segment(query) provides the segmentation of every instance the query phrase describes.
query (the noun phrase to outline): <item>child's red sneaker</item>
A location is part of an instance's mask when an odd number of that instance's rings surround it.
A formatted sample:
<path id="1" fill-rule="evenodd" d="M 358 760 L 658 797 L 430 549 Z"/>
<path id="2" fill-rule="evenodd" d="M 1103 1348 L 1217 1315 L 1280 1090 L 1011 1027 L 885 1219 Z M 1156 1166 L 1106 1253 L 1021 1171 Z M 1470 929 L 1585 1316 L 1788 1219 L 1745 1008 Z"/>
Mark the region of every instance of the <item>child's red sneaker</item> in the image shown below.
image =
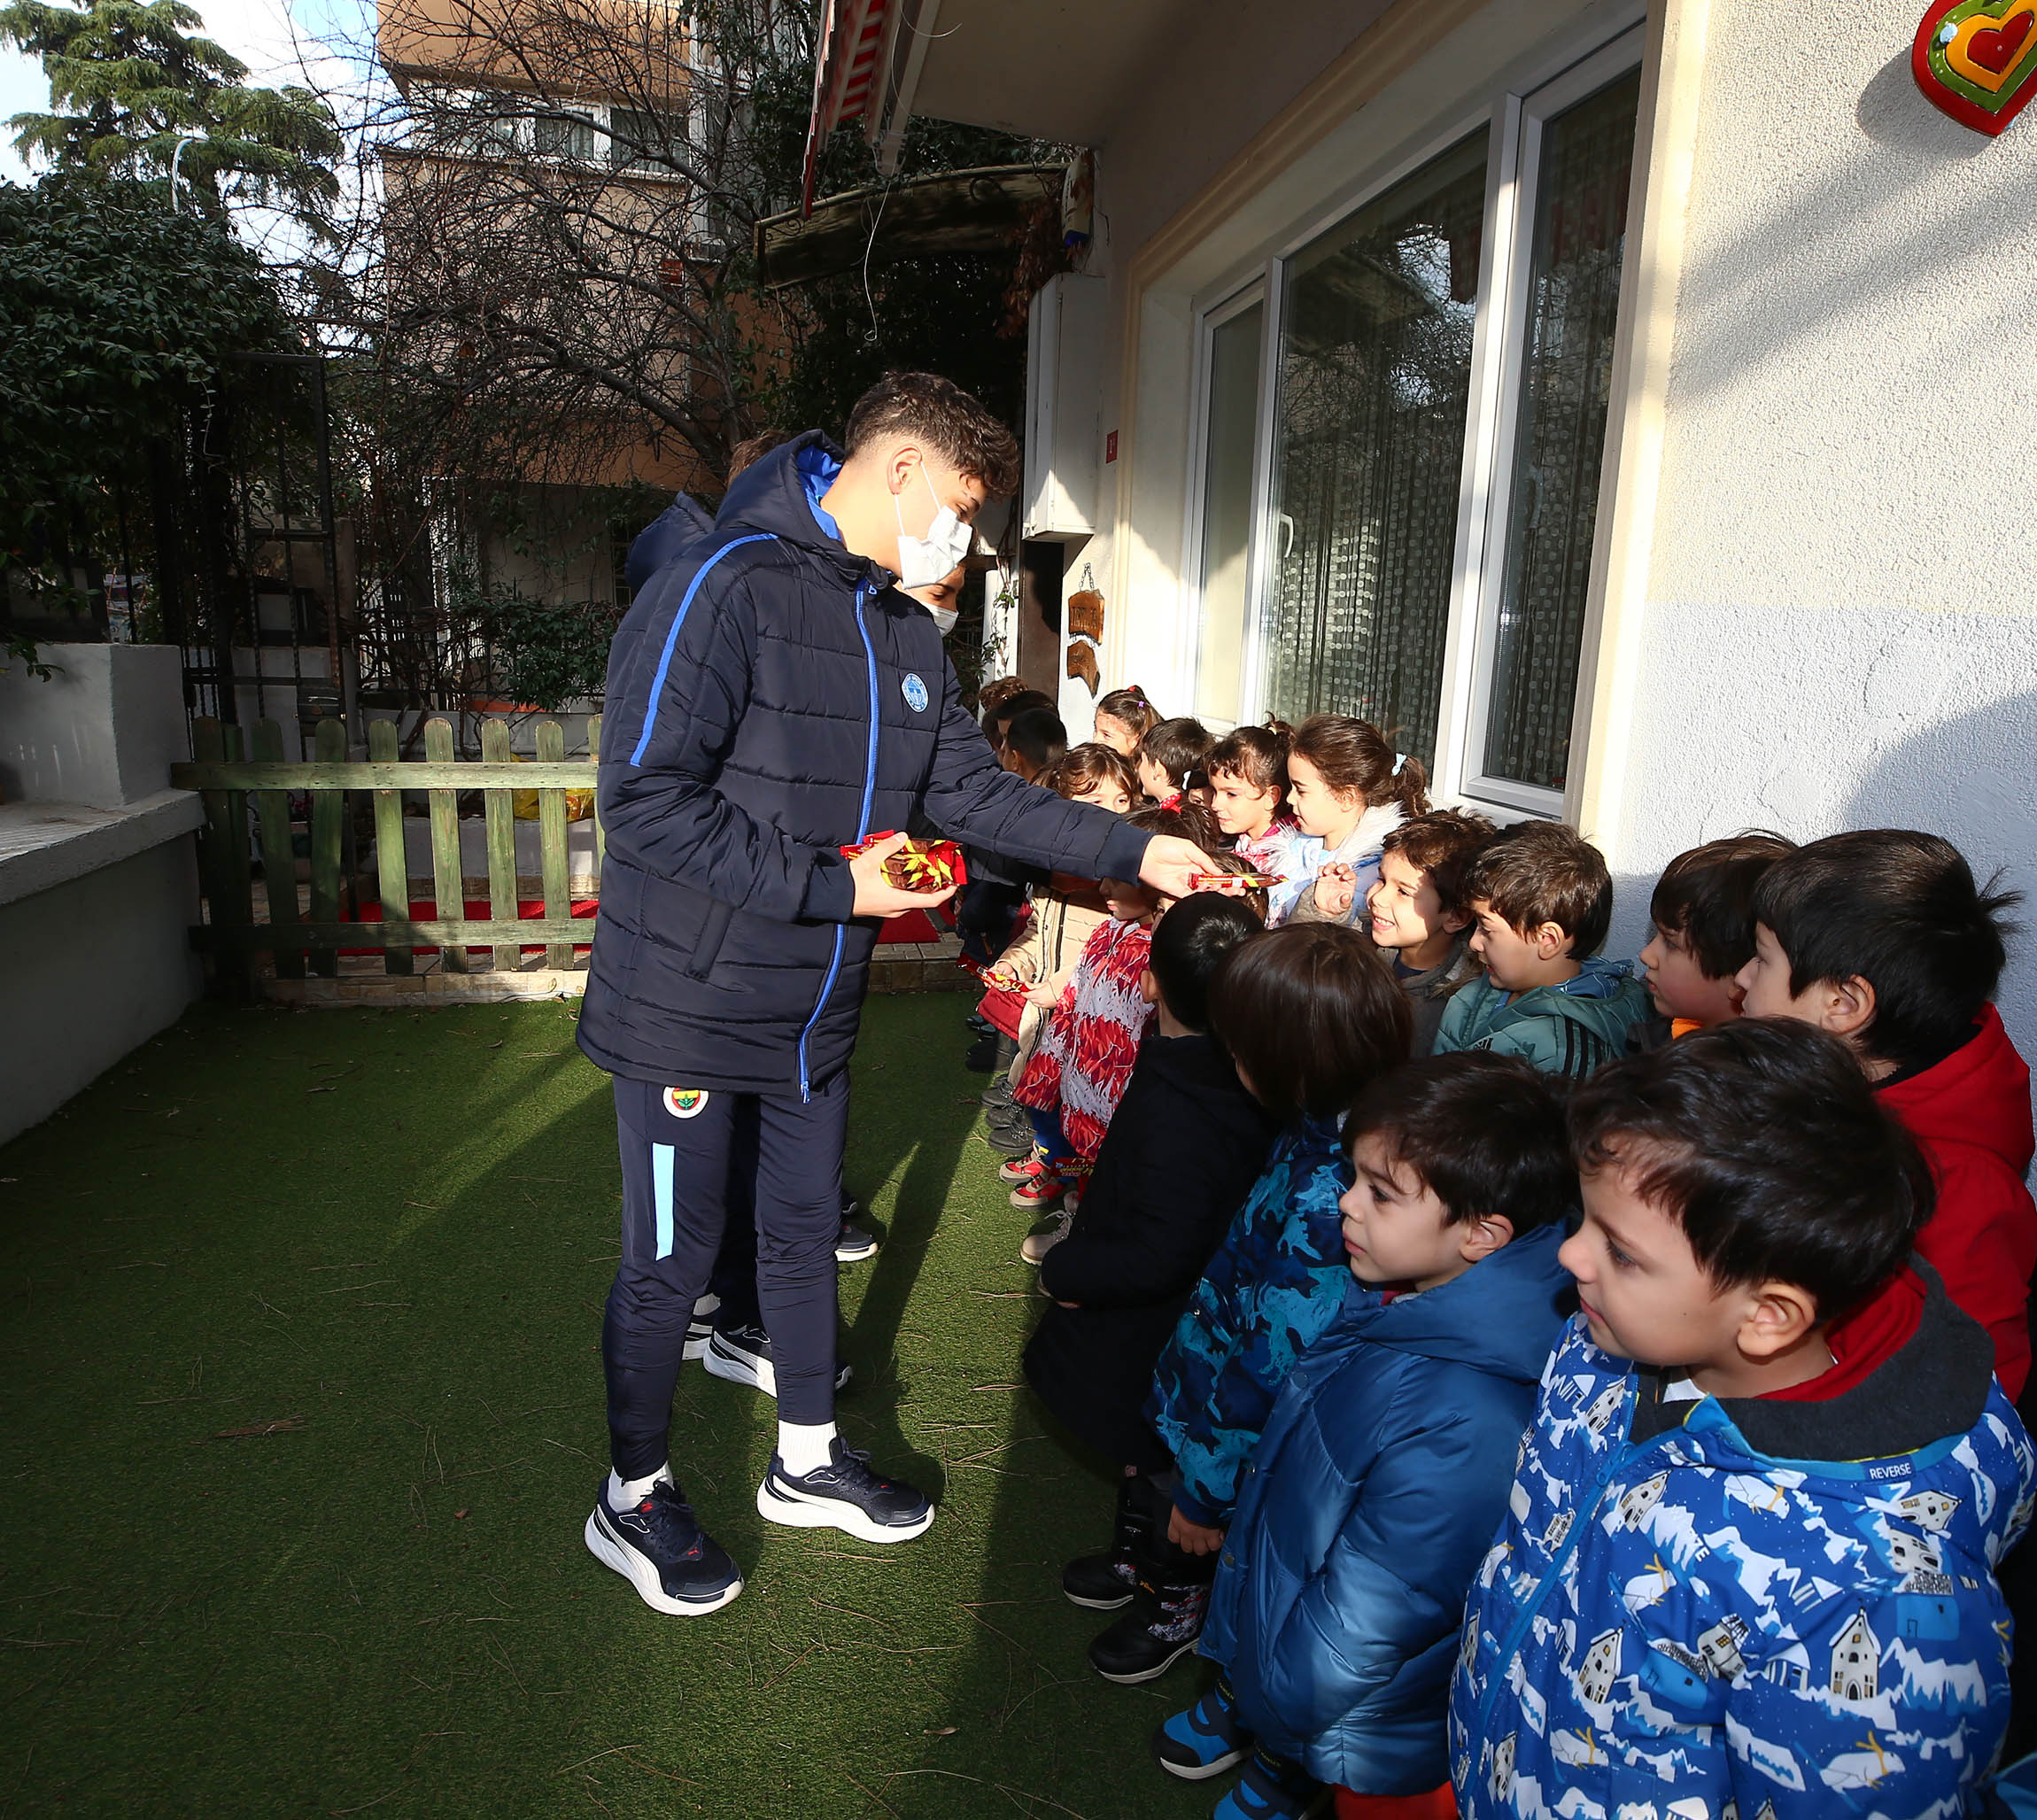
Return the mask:
<path id="1" fill-rule="evenodd" d="M 1057 1171 L 1043 1164 L 1037 1173 L 1013 1190 L 1009 1197 L 1011 1204 L 1017 1208 L 1036 1213 L 1058 1207 L 1068 1186 Z"/>
<path id="2" fill-rule="evenodd" d="M 998 1173 L 1001 1179 L 1009 1184 L 1020 1184 L 1033 1180 L 1045 1166 L 1036 1152 L 1026 1156 L 1012 1158 L 1001 1165 Z"/>

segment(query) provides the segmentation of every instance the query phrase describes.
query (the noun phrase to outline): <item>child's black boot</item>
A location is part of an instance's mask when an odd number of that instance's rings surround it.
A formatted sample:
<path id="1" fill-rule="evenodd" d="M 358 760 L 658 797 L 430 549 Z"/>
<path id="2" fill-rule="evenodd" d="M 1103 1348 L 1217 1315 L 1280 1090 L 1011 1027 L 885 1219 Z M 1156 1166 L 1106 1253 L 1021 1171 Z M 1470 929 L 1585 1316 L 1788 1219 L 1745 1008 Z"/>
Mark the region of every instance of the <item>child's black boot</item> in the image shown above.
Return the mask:
<path id="1" fill-rule="evenodd" d="M 1135 1595 L 1138 1576 L 1137 1560 L 1152 1531 L 1152 1521 L 1137 1478 L 1128 1475 L 1120 1479 L 1113 1536 L 1108 1550 L 1073 1560 L 1064 1568 L 1061 1583 L 1065 1595 L 1076 1606 L 1096 1610 L 1117 1610 L 1130 1603 Z"/>
<path id="2" fill-rule="evenodd" d="M 1179 1567 L 1166 1570 L 1163 1578 L 1142 1568 L 1138 1590 L 1130 1609 L 1091 1643 L 1088 1653 L 1092 1666 L 1104 1678 L 1122 1684 L 1138 1684 L 1158 1678 L 1182 1656 L 1192 1652 L 1204 1627 L 1215 1558 L 1207 1568 Z"/>

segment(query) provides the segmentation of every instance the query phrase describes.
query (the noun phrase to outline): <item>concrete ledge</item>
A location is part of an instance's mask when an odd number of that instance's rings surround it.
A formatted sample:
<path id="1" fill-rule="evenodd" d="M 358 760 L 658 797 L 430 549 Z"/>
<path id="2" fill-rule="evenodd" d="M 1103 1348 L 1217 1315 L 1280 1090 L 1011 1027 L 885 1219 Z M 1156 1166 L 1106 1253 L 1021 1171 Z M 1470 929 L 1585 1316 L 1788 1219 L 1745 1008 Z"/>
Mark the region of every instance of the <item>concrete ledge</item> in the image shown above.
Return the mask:
<path id="1" fill-rule="evenodd" d="M 75 802 L 31 802 L 0 804 L 0 905 L 12 902 L 120 863 L 196 830 L 203 822 L 202 799 L 190 792 L 167 789 L 122 808 L 100 808 Z"/>

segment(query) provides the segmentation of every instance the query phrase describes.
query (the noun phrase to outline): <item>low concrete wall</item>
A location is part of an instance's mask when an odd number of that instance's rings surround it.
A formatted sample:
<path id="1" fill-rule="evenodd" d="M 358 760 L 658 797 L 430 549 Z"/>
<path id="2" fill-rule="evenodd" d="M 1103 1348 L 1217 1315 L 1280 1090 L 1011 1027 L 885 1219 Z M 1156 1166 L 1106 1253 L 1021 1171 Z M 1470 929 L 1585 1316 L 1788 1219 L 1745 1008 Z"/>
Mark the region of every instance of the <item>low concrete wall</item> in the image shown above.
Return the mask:
<path id="1" fill-rule="evenodd" d="M 57 673 L 43 682 L 15 662 L 0 678 L 0 1142 L 46 1117 L 130 1050 L 173 1022 L 202 989 L 202 973 L 187 940 L 200 909 L 192 831 L 200 817 L 196 797 L 169 787 L 169 765 L 188 755 L 178 652 L 164 646 L 42 646 L 37 655 Z"/>
<path id="2" fill-rule="evenodd" d="M 0 1136 L 1 1142 L 45 1118 L 127 1053 L 174 1021 L 202 988 L 198 964 L 188 947 L 186 929 L 198 919 L 198 895 L 193 842 L 186 836 L 0 907 Z"/>

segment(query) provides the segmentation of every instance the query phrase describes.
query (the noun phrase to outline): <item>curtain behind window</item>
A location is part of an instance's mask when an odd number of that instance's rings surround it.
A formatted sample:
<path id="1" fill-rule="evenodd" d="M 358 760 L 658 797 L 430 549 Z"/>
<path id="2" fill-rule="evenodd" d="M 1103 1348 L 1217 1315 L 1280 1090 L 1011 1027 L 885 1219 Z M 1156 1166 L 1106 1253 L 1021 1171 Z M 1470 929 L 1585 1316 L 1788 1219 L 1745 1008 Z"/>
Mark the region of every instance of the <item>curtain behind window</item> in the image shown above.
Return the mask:
<path id="1" fill-rule="evenodd" d="M 1484 775 L 1556 789 L 1564 787 L 1605 438 L 1639 87 L 1637 72 L 1555 117 L 1543 128 L 1505 560 L 1483 763 Z"/>
<path id="2" fill-rule="evenodd" d="M 1338 224 L 1296 256 L 1289 268 L 1280 362 L 1266 654 L 1268 706 L 1290 721 L 1321 710 L 1351 714 L 1375 722 L 1399 749 L 1433 763 L 1464 453 L 1489 136 L 1482 130 Z"/>

